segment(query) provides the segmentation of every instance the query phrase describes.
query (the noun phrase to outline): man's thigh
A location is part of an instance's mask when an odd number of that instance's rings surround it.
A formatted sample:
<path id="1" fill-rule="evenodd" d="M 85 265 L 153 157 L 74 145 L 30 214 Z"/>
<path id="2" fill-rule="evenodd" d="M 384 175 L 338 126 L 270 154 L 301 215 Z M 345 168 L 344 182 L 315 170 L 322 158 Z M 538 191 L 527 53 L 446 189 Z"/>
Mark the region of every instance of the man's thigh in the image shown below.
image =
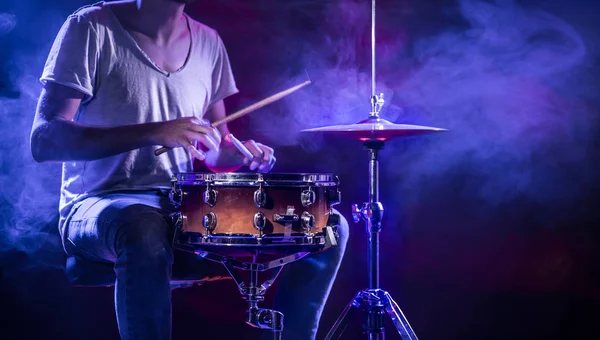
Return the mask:
<path id="1" fill-rule="evenodd" d="M 85 199 L 75 205 L 65 221 L 65 248 L 68 253 L 83 256 L 92 261 L 104 261 L 115 262 L 117 255 L 117 241 L 124 232 L 130 233 L 132 237 L 137 237 L 141 239 L 160 238 L 168 238 L 172 231 L 172 226 L 168 223 L 169 205 L 165 198 L 153 193 L 119 193 L 90 197 Z"/>

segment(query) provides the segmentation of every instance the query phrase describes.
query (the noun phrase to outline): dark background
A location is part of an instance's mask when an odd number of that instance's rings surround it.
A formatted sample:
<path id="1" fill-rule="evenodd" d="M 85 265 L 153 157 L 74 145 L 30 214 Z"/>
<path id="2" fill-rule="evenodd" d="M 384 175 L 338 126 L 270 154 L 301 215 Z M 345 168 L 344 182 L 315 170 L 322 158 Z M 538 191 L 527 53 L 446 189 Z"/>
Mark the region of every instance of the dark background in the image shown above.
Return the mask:
<path id="1" fill-rule="evenodd" d="M 385 93 L 386 103 L 382 116 L 394 122 L 424 124 L 450 129 L 444 134 L 391 141 L 381 155 L 381 199 L 386 208 L 382 238 L 382 286 L 396 299 L 421 339 L 596 339 L 600 330 L 600 214 L 596 205 L 599 182 L 598 116 L 600 80 L 598 3 L 582 0 L 516 1 L 382 0 L 378 1 L 378 90 Z M 367 156 L 359 142 L 298 133 L 303 128 L 358 122 L 368 116 L 370 90 L 369 1 L 325 1 L 230 0 L 224 1 L 199 1 L 187 9 L 191 16 L 218 30 L 226 44 L 241 93 L 226 100 L 231 112 L 305 80 L 308 75 L 314 84 L 270 106 L 231 124 L 239 139 L 253 138 L 275 147 L 278 159 L 275 172 L 334 172 L 340 176 L 344 201 L 338 208 L 351 220 L 349 205 L 367 200 Z M 116 339 L 117 333 L 111 288 L 73 288 L 63 275 L 63 257 L 56 230 L 60 165 L 34 163 L 29 154 L 28 137 L 40 86 L 38 79 L 54 37 L 67 15 L 87 2 L 78 0 L 60 1 L 25 0 L 0 3 L 0 234 L 0 339 Z M 258 333 L 243 323 L 245 305 L 231 282 L 174 291 L 174 339 L 254 338 Z M 363 224 L 352 224 L 347 253 L 323 315 L 319 339 L 324 336 L 353 294 L 366 286 L 366 239 Z M 346 331 L 345 339 L 360 339 L 360 317 Z M 389 339 L 400 339 L 389 327 Z"/>

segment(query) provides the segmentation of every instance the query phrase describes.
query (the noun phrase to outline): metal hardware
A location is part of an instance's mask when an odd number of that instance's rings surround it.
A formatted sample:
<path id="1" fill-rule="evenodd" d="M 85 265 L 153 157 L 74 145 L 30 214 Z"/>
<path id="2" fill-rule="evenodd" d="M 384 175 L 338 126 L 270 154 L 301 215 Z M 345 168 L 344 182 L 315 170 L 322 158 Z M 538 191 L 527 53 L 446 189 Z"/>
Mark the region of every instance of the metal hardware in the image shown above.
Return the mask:
<path id="1" fill-rule="evenodd" d="M 262 187 L 262 183 L 254 193 L 253 197 L 255 205 L 259 208 L 263 208 L 266 203 L 267 199 L 267 195 L 263 188 Z"/>
<path id="2" fill-rule="evenodd" d="M 173 176 L 171 180 L 171 190 L 169 193 L 169 197 L 170 201 L 174 206 L 178 208 L 182 203 L 182 196 L 183 198 L 181 187 L 177 182 L 177 177 Z"/>
<path id="3" fill-rule="evenodd" d="M 383 205 L 379 202 L 368 203 L 366 202 L 361 205 L 360 209 L 357 204 L 353 204 L 351 209 L 354 222 L 359 222 L 360 218 L 367 222 L 367 232 L 379 232 L 381 229 L 381 223 L 383 215 L 384 210 Z"/>
<path id="4" fill-rule="evenodd" d="M 267 222 L 266 215 L 262 212 L 256 212 L 253 219 L 253 224 L 256 229 L 260 231 L 262 231 L 266 225 L 266 220 Z"/>
<path id="5" fill-rule="evenodd" d="M 301 219 L 300 218 L 297 214 L 280 214 L 276 213 L 273 215 L 273 219 L 275 222 L 282 223 L 290 223 L 297 222 Z"/>
<path id="6" fill-rule="evenodd" d="M 301 221 L 303 228 L 309 231 L 314 227 L 315 223 L 315 217 L 306 211 L 302 213 L 301 217 Z"/>
<path id="7" fill-rule="evenodd" d="M 207 189 L 204 191 L 203 196 L 203 201 L 211 207 L 215 206 L 217 202 L 217 198 L 218 192 L 214 189 L 211 188 L 210 185 L 207 185 Z"/>
<path id="8" fill-rule="evenodd" d="M 360 221 L 361 215 L 361 211 L 358 206 L 357 204 L 352 204 L 351 207 L 351 212 L 353 219 L 354 222 L 357 223 Z"/>
<path id="9" fill-rule="evenodd" d="M 355 297 L 347 306 L 328 333 L 324 340 L 339 339 L 349 323 L 352 316 L 358 309 L 362 309 L 366 313 L 363 322 L 363 330 L 369 339 L 385 339 L 385 331 L 383 324 L 385 314 L 389 315 L 397 331 L 403 340 L 417 340 L 417 336 L 398 305 L 388 292 L 379 288 L 379 251 L 380 233 L 382 229 L 383 205 L 379 200 L 379 168 L 378 153 L 383 147 L 383 141 L 368 141 L 364 143 L 369 152 L 369 201 L 361 205 L 353 204 L 351 208 L 353 218 L 356 223 L 362 218 L 366 223 L 368 238 L 367 262 L 368 266 L 368 288 L 357 293 Z"/>
<path id="10" fill-rule="evenodd" d="M 283 313 L 275 310 L 269 309 L 258 308 L 250 307 L 247 312 L 247 318 L 246 323 L 256 328 L 263 329 L 272 330 L 279 339 L 283 330 L 283 323 L 284 317 Z"/>
<path id="11" fill-rule="evenodd" d="M 335 231 L 333 227 L 329 226 L 327 226 L 323 228 L 323 230 L 325 234 L 325 249 L 327 249 L 331 247 L 334 247 L 338 245 L 338 242 L 337 242 L 339 234 Z"/>
<path id="12" fill-rule="evenodd" d="M 172 237 L 171 244 L 175 244 L 179 235 L 183 228 L 183 214 L 179 211 L 169 214 L 171 221 L 171 222 L 175 229 Z"/>
<path id="13" fill-rule="evenodd" d="M 274 187 L 282 186 L 298 188 L 306 188 L 307 186 L 318 187 L 328 187 L 337 186 L 339 182 L 336 175 L 329 173 L 301 173 L 297 174 L 283 173 L 270 173 L 266 174 L 252 173 L 199 173 L 192 172 L 188 173 L 181 173 L 177 176 L 179 183 L 185 186 L 199 186 L 209 184 L 214 187 L 225 186 L 241 186 L 246 187 L 250 186 L 254 187 L 262 183 L 263 187 L 276 186 Z"/>
<path id="14" fill-rule="evenodd" d="M 368 246 L 367 254 L 368 288 L 357 293 L 355 297 L 346 307 L 326 336 L 325 340 L 339 339 L 350 321 L 351 316 L 360 308 L 366 313 L 363 319 L 363 332 L 369 340 L 385 339 L 384 318 L 386 314 L 390 317 L 402 340 L 417 340 L 417 336 L 396 302 L 392 298 L 390 294 L 379 287 L 380 262 L 379 244 L 382 227 L 383 205 L 379 200 L 379 151 L 385 146 L 382 139 L 373 138 L 374 134 L 371 130 L 368 134 L 370 138 L 364 139 L 364 146 L 368 149 L 369 157 L 369 198 L 368 203 L 363 203 L 361 207 L 355 204 L 351 208 L 354 221 L 358 222 L 361 216 L 366 223 Z M 383 93 L 376 95 L 376 5 L 376 0 L 371 0 L 371 110 L 368 121 L 380 122 L 379 114 L 385 102 Z"/>
<path id="15" fill-rule="evenodd" d="M 276 267 L 272 271 L 269 278 L 263 284 L 259 285 L 258 278 L 258 272 L 267 268 L 260 269 L 256 263 L 247 264 L 242 269 L 250 272 L 250 277 L 248 281 L 242 281 L 240 276 L 236 271 L 233 262 L 229 259 L 223 257 L 220 261 L 228 272 L 237 285 L 239 290 L 243 297 L 248 303 L 246 319 L 246 323 L 251 326 L 257 328 L 271 331 L 275 340 L 281 340 L 284 327 L 284 314 L 276 310 L 259 308 L 258 303 L 264 300 L 264 296 L 267 290 L 274 282 L 283 269 L 283 262 Z M 216 255 L 214 259 L 208 258 L 213 260 L 218 258 Z M 211 257 L 215 256 L 206 253 Z"/>
<path id="16" fill-rule="evenodd" d="M 340 224 L 340 215 L 334 212 L 329 212 L 328 217 L 326 224 L 327 226 L 338 227 Z"/>
<path id="17" fill-rule="evenodd" d="M 327 197 L 327 204 L 329 207 L 340 204 L 341 200 L 341 193 L 337 188 L 333 189 L 335 188 L 329 188 L 326 193 Z"/>
<path id="18" fill-rule="evenodd" d="M 307 190 L 302 191 L 301 196 L 301 200 L 303 207 L 307 207 L 313 204 L 316 200 L 316 194 L 312 189 L 310 186 Z"/>
<path id="19" fill-rule="evenodd" d="M 217 219 L 216 215 L 212 212 L 209 212 L 203 216 L 202 223 L 202 224 L 207 231 L 210 232 L 214 231 L 217 225 Z"/>

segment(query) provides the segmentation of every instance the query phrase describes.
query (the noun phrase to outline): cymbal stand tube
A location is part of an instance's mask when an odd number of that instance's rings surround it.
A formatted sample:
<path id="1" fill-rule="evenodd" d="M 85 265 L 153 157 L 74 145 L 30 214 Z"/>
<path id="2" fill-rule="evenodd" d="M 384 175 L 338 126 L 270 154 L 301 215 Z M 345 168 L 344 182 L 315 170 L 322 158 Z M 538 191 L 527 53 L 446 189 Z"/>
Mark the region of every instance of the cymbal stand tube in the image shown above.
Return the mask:
<path id="1" fill-rule="evenodd" d="M 368 239 L 368 257 L 369 289 L 379 289 L 379 234 L 381 230 L 381 222 L 383 215 L 383 206 L 379 201 L 379 165 L 378 156 L 379 150 L 384 147 L 382 142 L 366 142 L 365 144 L 369 150 L 369 203 L 363 210 L 365 215 L 365 219 L 367 227 Z"/>

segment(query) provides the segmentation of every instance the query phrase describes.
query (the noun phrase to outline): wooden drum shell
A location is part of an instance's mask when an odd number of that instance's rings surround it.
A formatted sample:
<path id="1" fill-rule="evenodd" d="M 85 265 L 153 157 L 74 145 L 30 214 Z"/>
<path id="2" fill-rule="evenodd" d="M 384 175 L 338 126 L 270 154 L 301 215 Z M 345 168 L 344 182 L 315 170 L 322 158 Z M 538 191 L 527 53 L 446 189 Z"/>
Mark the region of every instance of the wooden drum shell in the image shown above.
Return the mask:
<path id="1" fill-rule="evenodd" d="M 288 179 L 285 174 L 274 175 L 277 180 L 271 180 L 268 175 L 253 174 L 262 180 L 252 180 L 251 174 L 240 174 L 241 178 L 231 182 L 224 180 L 204 180 L 205 174 L 197 174 L 200 180 L 190 181 L 190 173 L 186 177 L 180 177 L 179 181 L 174 182 L 173 192 L 179 191 L 180 201 L 179 208 L 182 218 L 181 231 L 185 233 L 196 233 L 204 235 L 257 235 L 308 234 L 319 233 L 327 224 L 331 208 L 339 199 L 338 182 L 332 181 L 333 175 L 323 174 L 314 174 L 316 181 L 310 181 L 311 174 L 290 174 Z M 254 199 L 256 190 L 262 190 L 266 195 L 266 200 L 264 206 L 258 207 Z M 315 192 L 313 203 L 305 206 L 302 201 L 302 194 L 307 191 Z M 216 220 L 216 227 L 207 230 L 204 223 L 205 217 L 211 213 Z M 260 231 L 253 223 L 258 212 L 265 215 L 264 226 Z M 205 193 L 210 190 L 216 191 L 216 199 L 213 206 L 205 202 Z M 314 217 L 314 227 L 309 229 L 302 222 L 303 213 Z M 276 214 L 283 215 L 293 215 L 299 219 L 293 222 L 276 220 Z M 308 177 L 309 181 L 299 180 L 299 176 Z M 236 179 L 235 173 L 226 175 Z M 326 178 L 322 182 L 317 179 Z"/>

